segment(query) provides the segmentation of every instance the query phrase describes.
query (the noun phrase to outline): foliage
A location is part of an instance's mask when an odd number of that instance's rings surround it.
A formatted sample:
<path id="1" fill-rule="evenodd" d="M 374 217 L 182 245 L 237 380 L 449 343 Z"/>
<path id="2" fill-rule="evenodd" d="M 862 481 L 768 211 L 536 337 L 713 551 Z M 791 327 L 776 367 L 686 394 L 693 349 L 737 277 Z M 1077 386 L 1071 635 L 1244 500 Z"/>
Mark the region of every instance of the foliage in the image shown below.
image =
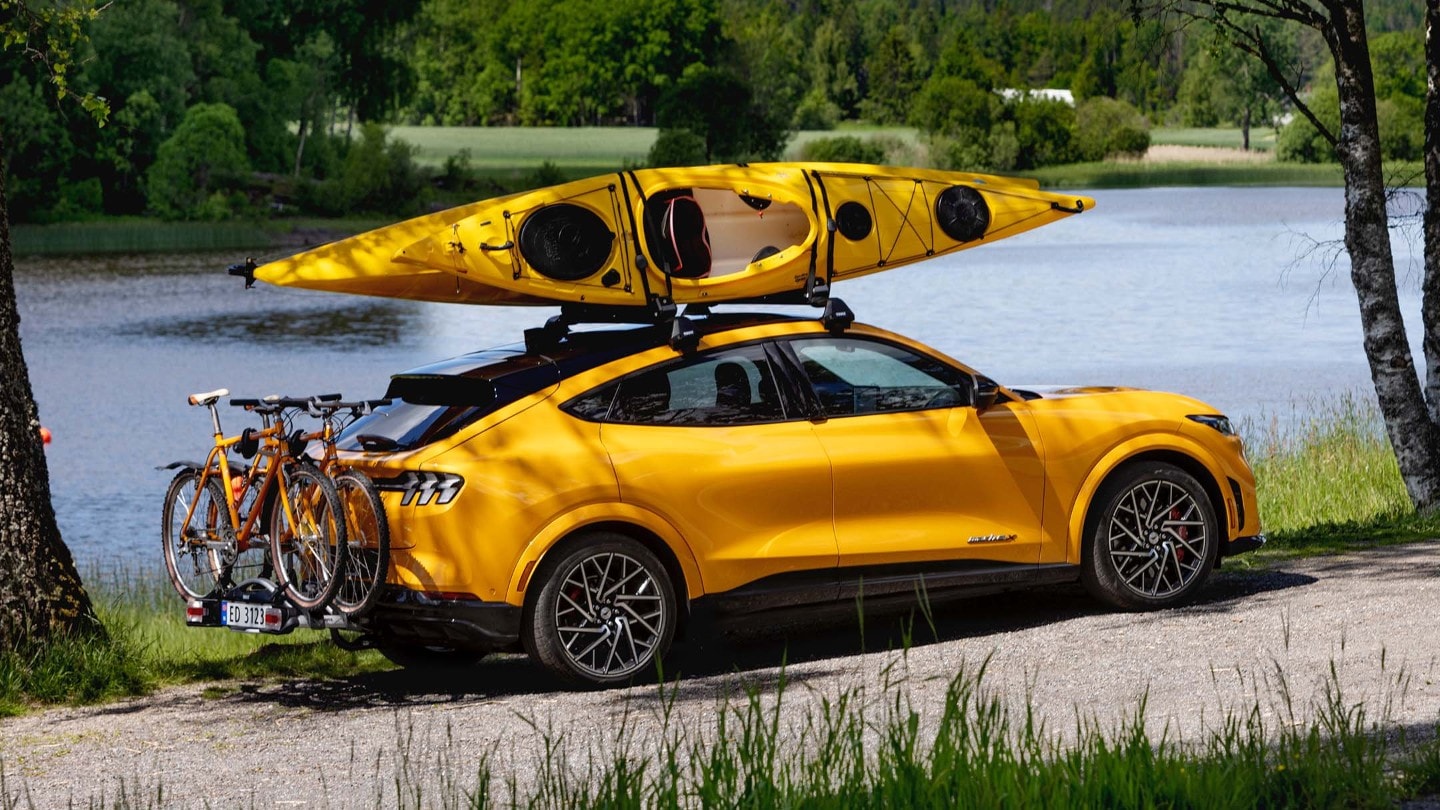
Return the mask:
<path id="1" fill-rule="evenodd" d="M 69 88 L 111 105 L 113 126 L 97 131 L 39 101 L 36 88 L 55 79 L 15 56 L 0 59 L 0 133 L 17 215 L 34 222 L 161 209 L 147 199 L 146 175 L 187 111 L 196 104 L 228 104 L 242 121 L 249 167 L 267 176 L 250 187 L 317 211 L 336 211 L 341 200 L 326 196 L 364 122 L 392 120 L 473 126 L 652 125 L 699 135 L 709 160 L 779 157 L 791 129 L 834 129 L 857 117 L 884 124 L 907 122 L 922 130 L 929 152 L 914 157 L 939 165 L 1023 171 L 1102 153 L 1089 115 L 1005 102 L 997 90 L 1072 88 L 1082 105 L 1093 98 L 1124 102 L 1152 121 L 1263 127 L 1286 111 L 1270 74 L 1200 23 L 1180 33 L 1128 14 L 1128 0 L 1059 5 L 1041 0 L 958 0 L 954 3 L 808 0 L 538 0 L 530 3 L 454 0 L 377 4 L 370 0 L 257 0 L 250 2 L 127 0 L 94 19 L 86 12 L 65 18 L 94 40 L 62 78 Z M 1421 153 L 1420 115 L 1425 83 L 1416 9 L 1387 1 L 1371 12 L 1386 23 L 1371 37 L 1387 156 L 1410 160 Z M 1274 53 L 1317 88 L 1327 85 L 1324 46 L 1280 27 L 1264 32 Z M 1285 158 L 1330 160 L 1299 116 Z M 472 166 L 518 180 L 528 166 L 476 151 Z M 1122 144 L 1104 144 L 1105 155 L 1139 150 L 1137 127 L 1127 125 Z M 434 154 L 421 142 L 420 161 L 438 167 L 451 151 Z M 643 160 L 648 142 L 627 160 Z M 597 157 L 594 170 L 613 168 Z"/>
<path id="2" fill-rule="evenodd" d="M 801 159 L 808 161 L 880 164 L 885 163 L 886 153 L 884 145 L 874 140 L 864 141 L 857 137 L 845 135 L 836 137 L 811 140 L 802 147 Z"/>
<path id="3" fill-rule="evenodd" d="M 229 195 L 239 188 L 250 168 L 244 145 L 244 130 L 234 109 L 224 104 L 199 104 L 190 108 L 174 134 L 161 145 L 156 160 L 146 175 L 146 188 L 151 207 L 161 216 L 168 219 L 224 219 L 236 213 Z"/>
<path id="4" fill-rule="evenodd" d="M 1078 158 L 1083 161 L 1099 161 L 1113 156 L 1142 157 L 1151 143 L 1146 121 L 1134 107 L 1126 102 L 1105 97 L 1096 97 L 1078 103 L 1075 113 L 1075 147 Z"/>
<path id="5" fill-rule="evenodd" d="M 1282 128 L 1276 146 L 1276 158 L 1281 161 L 1308 163 L 1335 162 L 1336 158 L 1333 144 L 1326 139 L 1308 118 L 1298 115 L 1288 124 Z M 1322 85 L 1312 93 L 1306 104 L 1331 132 L 1338 131 L 1340 121 L 1339 98 L 1333 82 Z"/>
<path id="6" fill-rule="evenodd" d="M 696 64 L 690 67 L 663 95 L 657 108 L 657 121 L 662 130 L 687 130 L 703 138 L 705 162 L 732 162 L 753 159 L 777 159 L 790 135 L 784 124 L 767 116 L 764 111 L 754 105 L 749 87 L 736 74 Z"/>
<path id="7" fill-rule="evenodd" d="M 653 167 L 670 167 L 700 165 L 707 162 L 705 139 L 685 128 L 660 129 L 646 160 L 647 165 Z"/>
<path id="8" fill-rule="evenodd" d="M 327 182 L 327 189 L 335 192 L 333 213 L 352 212 L 381 213 L 399 216 L 412 215 L 419 212 L 426 186 L 425 179 L 414 161 L 415 148 L 406 142 L 389 138 L 385 129 L 377 124 L 367 124 L 362 127 L 360 140 L 351 146 L 338 177 Z"/>

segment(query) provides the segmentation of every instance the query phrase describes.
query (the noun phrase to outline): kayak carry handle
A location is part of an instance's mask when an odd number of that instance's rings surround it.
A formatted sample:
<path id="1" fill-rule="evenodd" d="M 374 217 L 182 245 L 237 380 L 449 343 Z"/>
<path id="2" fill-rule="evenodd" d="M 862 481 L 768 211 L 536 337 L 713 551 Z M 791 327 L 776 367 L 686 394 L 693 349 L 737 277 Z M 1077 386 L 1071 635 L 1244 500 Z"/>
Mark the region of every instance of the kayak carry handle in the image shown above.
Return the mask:
<path id="1" fill-rule="evenodd" d="M 504 251 L 512 249 L 515 246 L 513 240 L 509 240 L 499 245 L 491 245 L 484 243 L 480 243 L 478 247 L 481 251 L 485 252 Z"/>
<path id="2" fill-rule="evenodd" d="M 245 289 L 249 289 L 253 288 L 255 281 L 255 272 L 258 266 L 256 262 L 253 258 L 247 258 L 243 263 L 230 265 L 227 269 L 227 274 L 244 278 L 245 280 Z"/>

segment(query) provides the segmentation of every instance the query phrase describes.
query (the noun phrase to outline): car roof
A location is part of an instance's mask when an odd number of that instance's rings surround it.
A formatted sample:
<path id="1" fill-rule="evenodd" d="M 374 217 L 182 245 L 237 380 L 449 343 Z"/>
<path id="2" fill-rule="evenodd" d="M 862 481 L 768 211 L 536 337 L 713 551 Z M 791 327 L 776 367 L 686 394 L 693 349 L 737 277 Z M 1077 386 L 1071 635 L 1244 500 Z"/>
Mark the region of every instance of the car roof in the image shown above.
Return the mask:
<path id="1" fill-rule="evenodd" d="M 482 380 L 511 389 L 535 390 L 623 357 L 667 344 L 671 337 L 670 323 L 576 330 L 543 334 L 543 330 L 527 330 L 527 337 L 536 339 L 472 352 L 405 371 L 392 376 L 392 392 L 403 380 L 446 378 Z M 776 313 L 728 312 L 685 317 L 698 338 L 753 326 L 780 323 L 814 323 L 810 319 Z"/>

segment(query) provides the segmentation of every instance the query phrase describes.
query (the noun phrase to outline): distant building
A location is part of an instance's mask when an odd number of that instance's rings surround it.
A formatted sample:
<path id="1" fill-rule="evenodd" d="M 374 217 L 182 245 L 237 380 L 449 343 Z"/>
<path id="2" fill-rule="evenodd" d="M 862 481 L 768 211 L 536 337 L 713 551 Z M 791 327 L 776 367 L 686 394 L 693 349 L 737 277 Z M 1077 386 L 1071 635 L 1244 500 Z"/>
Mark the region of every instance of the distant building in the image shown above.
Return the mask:
<path id="1" fill-rule="evenodd" d="M 1072 91 L 1068 89 L 1058 89 L 1046 88 L 1026 90 L 1013 88 L 1002 88 L 995 91 L 1007 102 L 1017 101 L 1023 97 L 1032 99 L 1062 102 L 1072 107 L 1076 104 Z"/>

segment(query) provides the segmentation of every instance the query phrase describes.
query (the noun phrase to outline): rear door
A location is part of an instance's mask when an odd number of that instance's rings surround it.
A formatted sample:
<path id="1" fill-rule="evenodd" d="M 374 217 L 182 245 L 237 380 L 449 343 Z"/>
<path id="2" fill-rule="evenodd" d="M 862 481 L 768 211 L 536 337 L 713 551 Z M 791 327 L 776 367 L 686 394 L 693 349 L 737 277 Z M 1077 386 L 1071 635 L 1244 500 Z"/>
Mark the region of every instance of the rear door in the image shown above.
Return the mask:
<path id="1" fill-rule="evenodd" d="M 774 574 L 832 568 L 837 564 L 837 548 L 833 525 L 830 463 L 786 378 L 776 374 L 776 359 L 763 341 L 691 355 L 633 374 L 620 381 L 606 412 L 600 438 L 612 459 L 622 499 L 668 518 L 685 538 L 699 563 L 707 592 L 721 592 Z"/>

